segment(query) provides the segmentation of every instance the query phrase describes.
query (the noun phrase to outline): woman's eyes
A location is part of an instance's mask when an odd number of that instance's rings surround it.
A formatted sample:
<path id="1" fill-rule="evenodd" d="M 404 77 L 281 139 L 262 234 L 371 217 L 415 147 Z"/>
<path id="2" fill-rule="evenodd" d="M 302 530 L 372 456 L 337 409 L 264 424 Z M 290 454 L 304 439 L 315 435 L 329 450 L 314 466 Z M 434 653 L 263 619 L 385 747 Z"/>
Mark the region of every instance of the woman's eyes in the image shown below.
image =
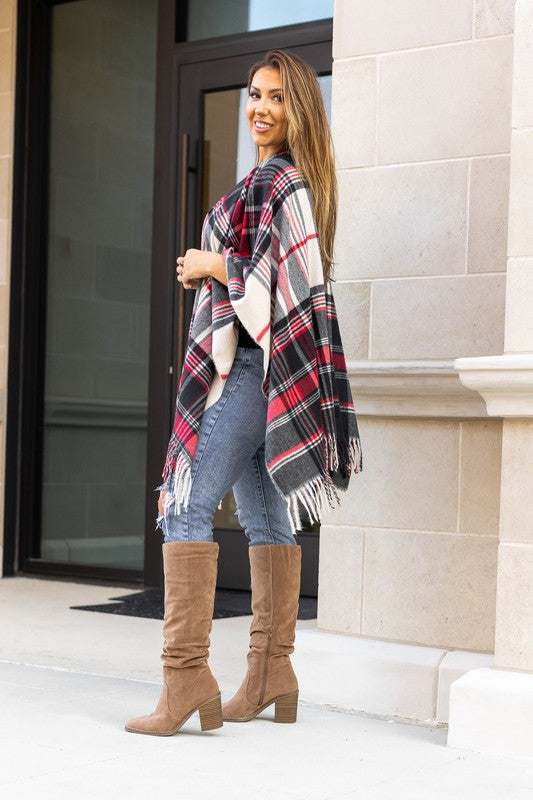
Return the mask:
<path id="1" fill-rule="evenodd" d="M 274 99 L 278 102 L 283 102 L 283 97 L 279 94 L 277 95 L 272 96 L 272 99 Z M 254 99 L 259 97 L 259 94 L 256 92 L 250 92 L 249 95 L 250 98 Z"/>

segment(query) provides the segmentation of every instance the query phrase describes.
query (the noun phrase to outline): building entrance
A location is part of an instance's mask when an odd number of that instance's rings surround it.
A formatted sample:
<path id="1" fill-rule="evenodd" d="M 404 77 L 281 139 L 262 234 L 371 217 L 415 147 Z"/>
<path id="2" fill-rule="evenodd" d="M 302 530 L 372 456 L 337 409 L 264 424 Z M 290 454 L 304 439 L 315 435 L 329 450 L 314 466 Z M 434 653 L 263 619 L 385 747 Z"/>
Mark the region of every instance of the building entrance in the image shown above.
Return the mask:
<path id="1" fill-rule="evenodd" d="M 30 53 L 47 68 L 27 75 L 26 90 L 30 97 L 46 97 L 46 103 L 34 103 L 21 125 L 47 132 L 44 138 L 30 142 L 35 149 L 33 195 L 27 190 L 24 234 L 37 259 L 21 266 L 34 290 L 35 317 L 27 315 L 21 379 L 33 388 L 21 408 L 23 441 L 18 468 L 19 499 L 16 511 L 20 570 L 162 585 L 161 532 L 155 529 L 156 501 L 171 425 L 194 296 L 176 281 L 175 259 L 189 247 L 198 247 L 204 211 L 253 167 L 255 155 L 243 113 L 248 67 L 270 48 L 288 49 L 304 57 L 318 71 L 328 110 L 330 106 L 331 75 L 332 1 L 296 4 L 264 17 L 264 4 L 249 2 L 176 3 L 170 0 L 126 4 L 113 0 L 79 0 L 51 4 L 31 3 L 33 16 L 26 21 Z M 231 491 L 215 515 L 215 538 L 221 543 L 219 584 L 226 588 L 248 588 L 247 540 L 238 525 Z M 303 550 L 302 593 L 317 595 L 318 525 L 299 535 Z M 40 205 L 36 204 L 35 185 L 40 185 Z M 273 19 L 283 27 L 270 28 Z"/>

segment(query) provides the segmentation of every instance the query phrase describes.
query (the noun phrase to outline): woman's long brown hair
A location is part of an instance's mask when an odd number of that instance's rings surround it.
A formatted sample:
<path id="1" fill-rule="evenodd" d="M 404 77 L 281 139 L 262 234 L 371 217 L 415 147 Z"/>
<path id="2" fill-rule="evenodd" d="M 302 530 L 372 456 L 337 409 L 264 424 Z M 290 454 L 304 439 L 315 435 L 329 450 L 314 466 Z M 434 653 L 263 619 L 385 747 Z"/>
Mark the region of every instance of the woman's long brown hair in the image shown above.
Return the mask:
<path id="1" fill-rule="evenodd" d="M 262 59 L 251 66 L 248 77 L 248 91 L 251 86 L 255 73 L 262 67 L 276 68 L 280 71 L 282 92 L 288 124 L 287 145 L 297 169 L 308 184 L 311 193 L 324 273 L 324 281 L 333 280 L 333 249 L 336 226 L 338 194 L 332 138 L 316 73 L 311 66 L 293 53 L 279 50 L 270 50 Z"/>

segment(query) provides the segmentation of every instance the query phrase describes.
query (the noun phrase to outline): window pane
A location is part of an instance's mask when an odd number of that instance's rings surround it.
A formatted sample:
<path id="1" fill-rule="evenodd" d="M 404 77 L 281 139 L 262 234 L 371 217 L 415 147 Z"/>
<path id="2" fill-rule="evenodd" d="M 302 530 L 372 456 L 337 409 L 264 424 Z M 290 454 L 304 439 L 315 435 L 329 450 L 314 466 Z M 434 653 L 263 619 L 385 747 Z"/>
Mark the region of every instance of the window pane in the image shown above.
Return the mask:
<path id="1" fill-rule="evenodd" d="M 81 0 L 54 5 L 52 12 L 51 111 L 49 178 L 49 208 L 44 430 L 43 497 L 41 535 L 41 557 L 47 560 L 141 568 L 143 563 L 148 357 L 155 94 L 157 0 L 129 3 L 118 0 Z"/>
<path id="2" fill-rule="evenodd" d="M 333 0 L 293 0 L 289 3 L 285 0 L 222 0 L 189 0 L 188 6 L 187 37 L 189 41 L 238 33 L 278 27 L 333 17 Z"/>

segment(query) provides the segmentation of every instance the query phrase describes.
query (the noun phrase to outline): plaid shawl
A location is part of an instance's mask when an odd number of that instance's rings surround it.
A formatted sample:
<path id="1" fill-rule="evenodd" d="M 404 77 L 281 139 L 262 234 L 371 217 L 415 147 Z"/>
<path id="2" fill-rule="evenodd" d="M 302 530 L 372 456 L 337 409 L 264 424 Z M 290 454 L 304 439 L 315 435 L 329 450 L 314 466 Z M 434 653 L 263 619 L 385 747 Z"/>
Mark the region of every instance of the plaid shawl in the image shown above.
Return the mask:
<path id="1" fill-rule="evenodd" d="M 302 503 L 311 521 L 318 521 L 326 502 L 333 509 L 348 486 L 352 468 L 355 474 L 362 470 L 362 451 L 330 281 L 325 283 L 309 188 L 295 168 L 290 152 L 284 151 L 259 164 L 209 211 L 203 223 L 201 249 L 223 254 L 228 278 L 228 287 L 211 277 L 203 279 L 196 292 L 184 362 L 178 388 L 173 429 L 162 476 L 171 487 L 177 514 L 182 504 L 187 508 L 191 484 L 191 469 L 203 411 L 220 397 L 234 358 L 238 338 L 236 321 L 237 317 L 263 351 L 263 392 L 268 401 L 265 452 L 266 466 L 278 491 L 286 499 L 293 533 L 301 526 L 298 504 Z"/>

